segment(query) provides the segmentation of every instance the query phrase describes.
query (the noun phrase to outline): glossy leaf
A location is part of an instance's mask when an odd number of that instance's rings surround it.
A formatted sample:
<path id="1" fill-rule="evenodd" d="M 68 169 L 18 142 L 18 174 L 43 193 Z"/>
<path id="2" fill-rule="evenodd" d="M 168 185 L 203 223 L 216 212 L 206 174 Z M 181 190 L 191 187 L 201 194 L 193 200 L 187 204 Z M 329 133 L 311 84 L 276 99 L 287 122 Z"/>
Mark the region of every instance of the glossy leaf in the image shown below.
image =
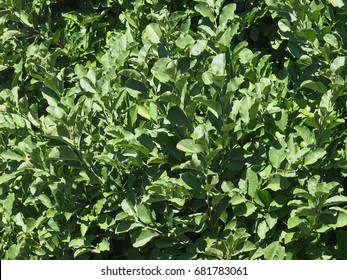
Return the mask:
<path id="1" fill-rule="evenodd" d="M 196 141 L 189 139 L 184 139 L 177 143 L 177 149 L 178 149 L 185 152 L 192 153 L 200 153 L 204 152 L 204 150 L 202 146 L 194 142 Z"/>
<path id="2" fill-rule="evenodd" d="M 152 240 L 154 238 L 158 236 L 159 235 L 158 233 L 148 229 L 145 229 L 141 230 L 140 234 L 133 239 L 135 239 L 133 245 L 135 248 L 142 247 Z"/>

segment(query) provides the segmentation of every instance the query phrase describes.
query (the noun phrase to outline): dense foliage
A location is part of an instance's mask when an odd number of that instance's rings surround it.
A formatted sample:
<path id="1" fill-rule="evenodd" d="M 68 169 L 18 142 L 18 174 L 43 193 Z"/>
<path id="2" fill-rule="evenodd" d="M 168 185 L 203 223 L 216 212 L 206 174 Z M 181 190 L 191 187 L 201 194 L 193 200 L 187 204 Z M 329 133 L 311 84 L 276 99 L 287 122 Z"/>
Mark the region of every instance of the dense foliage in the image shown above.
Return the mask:
<path id="1" fill-rule="evenodd" d="M 258 0 L 181 0 L 102 0 L 75 1 L 57 0 L 0 0 L 0 259 L 347 259 L 347 148 L 346 144 L 347 92 L 347 73 L 345 65 L 347 52 L 347 6 L 343 0 Z"/>

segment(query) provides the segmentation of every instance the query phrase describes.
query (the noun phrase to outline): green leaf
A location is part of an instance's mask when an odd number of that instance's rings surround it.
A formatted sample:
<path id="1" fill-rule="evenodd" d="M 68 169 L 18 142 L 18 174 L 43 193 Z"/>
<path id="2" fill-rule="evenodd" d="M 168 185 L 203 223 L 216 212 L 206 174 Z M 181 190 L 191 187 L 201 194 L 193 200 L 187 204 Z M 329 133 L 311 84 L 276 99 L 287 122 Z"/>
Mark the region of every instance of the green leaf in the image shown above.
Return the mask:
<path id="1" fill-rule="evenodd" d="M 162 36 L 162 32 L 160 28 L 159 24 L 155 23 L 149 23 L 151 24 L 147 25 L 143 33 L 143 38 L 149 39 L 153 44 L 159 44 Z"/>
<path id="2" fill-rule="evenodd" d="M 148 229 L 142 229 L 140 232 L 140 233 L 138 236 L 134 237 L 134 241 L 136 241 L 131 245 L 136 248 L 142 247 L 152 240 L 154 238 L 160 235 L 156 232 L 155 231 Z"/>
<path id="3" fill-rule="evenodd" d="M 69 243 L 69 247 L 75 248 L 79 248 L 84 246 L 85 241 L 84 238 L 75 238 L 77 239 L 72 239 Z"/>
<path id="4" fill-rule="evenodd" d="M 286 156 L 286 154 L 285 149 L 281 148 L 282 149 L 277 149 L 273 147 L 270 147 L 269 150 L 269 159 L 271 163 L 274 168 L 279 169 L 281 165 L 281 163 L 285 160 Z"/>
<path id="5" fill-rule="evenodd" d="M 206 17 L 212 22 L 214 22 L 214 13 L 212 9 L 206 4 L 202 3 L 204 4 L 199 4 L 194 6 L 195 10 L 199 13 L 204 17 Z"/>
<path id="6" fill-rule="evenodd" d="M 86 77 L 88 72 L 87 71 L 84 66 L 80 64 L 76 64 L 74 68 L 74 71 L 79 78 L 81 78 Z"/>
<path id="7" fill-rule="evenodd" d="M 62 119 L 63 118 L 65 114 L 64 110 L 59 107 L 55 106 L 50 106 L 46 109 L 49 114 L 50 112 L 50 114 L 58 119 Z"/>
<path id="8" fill-rule="evenodd" d="M 302 224 L 306 224 L 306 221 L 301 218 L 300 218 L 296 216 L 292 217 L 290 217 L 287 222 L 287 225 L 288 229 L 296 228 L 297 226 Z"/>
<path id="9" fill-rule="evenodd" d="M 0 176 L 0 185 L 3 184 L 7 183 L 7 182 L 12 180 L 13 179 L 17 177 L 17 174 L 15 173 L 2 173 Z"/>
<path id="10" fill-rule="evenodd" d="M 264 252 L 264 256 L 266 260 L 283 260 L 285 256 L 285 249 L 283 246 L 282 247 L 278 241 L 274 241 L 265 248 Z"/>
<path id="11" fill-rule="evenodd" d="M 241 64 L 247 64 L 251 63 L 253 56 L 253 52 L 249 49 L 246 48 L 242 50 L 239 54 L 239 56 Z"/>
<path id="12" fill-rule="evenodd" d="M 257 208 L 253 203 L 249 202 L 244 202 L 246 203 L 243 203 L 236 205 L 233 207 L 235 217 L 236 216 L 242 216 L 247 217 L 254 213 L 257 209 Z"/>
<path id="13" fill-rule="evenodd" d="M 20 253 L 20 249 L 21 249 L 19 245 L 17 244 L 12 244 L 7 251 L 6 254 L 5 258 L 9 260 L 15 260 L 19 254 Z"/>
<path id="14" fill-rule="evenodd" d="M 275 117 L 280 116 L 280 119 L 276 118 L 275 123 L 278 128 L 283 132 L 284 132 L 287 127 L 288 119 L 288 114 L 285 110 L 281 110 L 281 112 L 279 112 L 275 115 L 277 116 Z"/>
<path id="15" fill-rule="evenodd" d="M 144 106 L 140 105 L 138 107 L 137 113 L 141 116 L 147 119 L 148 120 L 152 119 L 151 118 L 151 116 L 147 109 Z"/>
<path id="16" fill-rule="evenodd" d="M 23 128 L 27 125 L 26 124 L 24 118 L 17 114 L 11 114 L 13 121 L 14 119 L 15 124 L 19 125 L 17 126 Z"/>
<path id="17" fill-rule="evenodd" d="M 240 111 L 239 111 L 242 121 L 246 124 L 248 124 L 250 120 L 250 114 L 251 108 L 254 103 L 254 100 L 249 96 L 245 96 L 241 99 L 240 106 Z"/>
<path id="18" fill-rule="evenodd" d="M 105 230 L 109 230 L 114 223 L 114 219 L 109 215 L 105 214 L 103 214 L 98 217 L 98 224 L 100 228 Z"/>
<path id="19" fill-rule="evenodd" d="M 122 222 L 118 223 L 115 229 L 115 233 L 118 234 L 119 234 L 132 231 L 132 230 L 137 228 L 141 228 L 144 226 L 139 223 L 131 221 L 120 221 Z"/>
<path id="20" fill-rule="evenodd" d="M 278 23 L 278 25 L 279 29 L 283 32 L 290 32 L 291 30 L 291 25 L 289 20 L 284 19 L 280 19 Z"/>
<path id="21" fill-rule="evenodd" d="M 94 251 L 97 253 L 105 251 L 109 251 L 110 249 L 110 243 L 105 237 L 97 246 L 97 247 Z"/>
<path id="22" fill-rule="evenodd" d="M 330 70 L 333 72 L 335 72 L 342 67 L 346 66 L 345 65 L 345 57 L 343 56 L 338 56 L 340 57 L 336 57 L 333 61 L 330 66 Z"/>
<path id="23" fill-rule="evenodd" d="M 70 147 L 66 146 L 61 146 L 57 147 L 54 147 L 51 151 L 48 156 L 49 159 L 56 160 L 67 160 L 80 161 L 80 160 L 76 154 Z"/>
<path id="24" fill-rule="evenodd" d="M 199 55 L 205 50 L 207 46 L 207 42 L 209 41 L 205 40 L 198 40 L 192 48 L 191 47 L 190 54 L 193 56 L 197 56 Z"/>
<path id="25" fill-rule="evenodd" d="M 14 218 L 16 225 L 20 226 L 24 232 L 27 230 L 27 227 L 25 223 L 24 222 L 22 215 L 23 214 L 19 212 L 19 213 L 16 214 Z"/>
<path id="26" fill-rule="evenodd" d="M 213 77 L 211 71 L 207 71 L 202 74 L 202 79 L 205 85 L 209 85 L 213 84 Z"/>
<path id="27" fill-rule="evenodd" d="M 262 204 L 266 207 L 270 206 L 271 202 L 272 202 L 272 198 L 270 193 L 268 191 L 264 190 L 260 190 L 258 189 L 256 193 Z"/>
<path id="28" fill-rule="evenodd" d="M 270 178 L 268 185 L 266 188 L 271 190 L 273 191 L 284 190 L 288 189 L 290 185 L 290 181 L 284 177 L 278 174 L 276 174 Z"/>
<path id="29" fill-rule="evenodd" d="M 97 93 L 97 92 L 95 88 L 87 78 L 84 78 L 80 79 L 80 84 L 81 88 L 87 92 L 93 93 Z"/>
<path id="30" fill-rule="evenodd" d="M 144 204 L 141 204 L 137 205 L 137 215 L 140 220 L 144 223 L 147 224 L 151 224 L 153 223 L 152 218 L 152 216 L 148 208 Z"/>
<path id="31" fill-rule="evenodd" d="M 53 206 L 53 205 L 50 198 L 45 194 L 40 194 L 38 197 L 38 198 L 42 203 L 44 205 L 48 208 L 52 208 Z"/>
<path id="32" fill-rule="evenodd" d="M 205 151 L 203 147 L 195 142 L 194 140 L 190 139 L 184 139 L 177 143 L 177 149 L 178 149 L 184 152 L 193 153 L 202 153 Z"/>
<path id="33" fill-rule="evenodd" d="M 347 226 L 347 213 L 343 212 L 339 212 L 338 214 L 336 223 L 333 225 L 335 228 L 339 228 Z"/>
<path id="34" fill-rule="evenodd" d="M 179 37 L 175 42 L 177 46 L 181 49 L 183 49 L 187 47 L 189 45 L 191 45 L 195 43 L 195 42 L 194 38 L 191 35 L 187 34 L 189 35 L 184 35 Z"/>
<path id="35" fill-rule="evenodd" d="M 333 47 L 337 49 L 338 47 L 339 49 L 339 44 L 335 35 L 331 34 L 325 34 L 323 38 L 325 42 L 332 46 Z"/>
<path id="36" fill-rule="evenodd" d="M 258 185 L 258 179 L 257 175 L 253 170 L 249 169 L 248 169 L 246 173 L 246 182 L 248 195 L 253 198 L 259 186 Z"/>
<path id="37" fill-rule="evenodd" d="M 226 57 L 224 53 L 220 54 L 219 54 L 214 57 L 211 64 L 211 71 L 213 75 L 220 76 L 224 76 L 225 74 L 226 61 Z"/>
<path id="38" fill-rule="evenodd" d="M 224 32 L 218 41 L 219 44 L 228 48 L 230 47 L 232 43 L 232 39 L 237 32 L 239 27 L 239 23 L 234 23 L 224 31 Z"/>
<path id="39" fill-rule="evenodd" d="M 294 127 L 300 137 L 304 140 L 307 145 L 313 144 L 314 140 L 314 138 L 311 132 L 307 127 L 303 126 L 296 126 Z"/>
<path id="40" fill-rule="evenodd" d="M 184 111 L 177 106 L 174 106 L 170 108 L 168 112 L 168 117 L 169 121 L 176 125 L 185 127 L 189 129 L 192 129 L 192 126 L 187 116 Z"/>
<path id="41" fill-rule="evenodd" d="M 305 166 L 306 165 L 310 165 L 313 164 L 326 155 L 327 151 L 321 148 L 320 148 L 313 150 L 306 154 L 304 161 Z"/>
<path id="42" fill-rule="evenodd" d="M 327 92 L 327 87 L 320 81 L 305 80 L 300 86 L 302 88 L 307 88 L 318 92 L 324 94 Z"/>
<path id="43" fill-rule="evenodd" d="M 300 30 L 297 34 L 301 37 L 307 40 L 312 43 L 316 40 L 317 35 L 315 31 L 311 29 L 302 29 L 304 30 Z M 309 60 L 310 59 L 312 58 L 308 56 Z"/>
<path id="44" fill-rule="evenodd" d="M 127 198 L 126 198 L 122 201 L 121 206 L 123 210 L 123 211 L 127 212 L 129 216 L 135 216 L 136 214 L 136 212 L 133 205 L 129 199 Z"/>
<path id="45" fill-rule="evenodd" d="M 329 0 L 327 1 L 335 7 L 339 7 L 340 8 L 344 6 L 345 5 L 343 1 L 344 0 Z"/>
<path id="46" fill-rule="evenodd" d="M 266 234 L 269 230 L 268 226 L 265 220 L 263 221 L 258 224 L 257 231 L 257 235 L 258 235 L 260 239 L 264 239 L 266 238 Z"/>
<path id="47" fill-rule="evenodd" d="M 21 155 L 16 153 L 17 152 L 11 151 L 5 151 L 1 153 L 1 157 L 4 159 L 8 160 L 23 161 L 25 159 L 24 156 Z"/>
<path id="48" fill-rule="evenodd" d="M 347 203 L 347 197 L 342 195 L 336 195 L 338 196 L 334 196 L 329 198 L 324 202 L 324 206 L 326 206 L 337 205 L 343 203 Z"/>
<path id="49" fill-rule="evenodd" d="M 171 61 L 171 59 L 167 58 L 159 58 L 154 65 L 151 70 L 151 72 L 155 78 L 157 78 L 160 82 L 165 83 L 171 80 L 173 80 L 173 75 L 171 75 L 170 70 L 168 67 L 168 65 Z"/>
<path id="50" fill-rule="evenodd" d="M 9 193 L 5 200 L 1 201 L 5 211 L 10 214 L 12 214 L 14 201 L 15 201 L 15 195 L 14 193 L 10 193 L 10 195 Z"/>
<path id="51" fill-rule="evenodd" d="M 120 75 L 122 75 L 124 76 L 135 80 L 140 82 L 144 84 L 146 81 L 142 74 L 138 71 L 134 69 L 123 69 L 117 73 Z"/>
<path id="52" fill-rule="evenodd" d="M 235 3 L 231 3 L 233 4 L 228 4 L 224 6 L 220 15 L 219 20 L 220 24 L 226 24 L 229 20 L 233 20 L 235 17 L 235 13 L 237 6 Z"/>
<path id="53" fill-rule="evenodd" d="M 195 159 L 194 160 L 190 160 L 183 163 L 177 166 L 172 167 L 172 170 L 187 169 L 200 171 L 204 171 L 204 166 L 202 162 L 202 161 Z"/>

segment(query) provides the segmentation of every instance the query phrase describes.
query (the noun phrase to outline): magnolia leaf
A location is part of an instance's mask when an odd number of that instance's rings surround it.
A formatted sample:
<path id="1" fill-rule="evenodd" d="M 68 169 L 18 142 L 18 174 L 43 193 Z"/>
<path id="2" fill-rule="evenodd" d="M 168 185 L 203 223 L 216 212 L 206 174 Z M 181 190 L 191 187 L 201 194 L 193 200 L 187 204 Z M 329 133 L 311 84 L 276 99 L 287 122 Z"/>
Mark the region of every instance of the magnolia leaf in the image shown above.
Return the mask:
<path id="1" fill-rule="evenodd" d="M 13 179 L 17 177 L 17 174 L 15 173 L 2 173 L 0 176 L 0 185 L 4 184 Z"/>
<path id="2" fill-rule="evenodd" d="M 226 61 L 226 57 L 224 53 L 220 54 L 219 54 L 213 58 L 211 65 L 211 71 L 213 75 L 220 76 L 224 76 L 225 74 Z"/>
<path id="3" fill-rule="evenodd" d="M 150 23 L 145 29 L 143 33 L 143 37 L 149 39 L 153 44 L 157 44 L 160 43 L 161 35 L 162 37 L 162 32 L 160 28 L 159 24 L 155 23 Z"/>
<path id="4" fill-rule="evenodd" d="M 139 235 L 134 238 L 135 240 L 133 241 L 136 241 L 132 244 L 133 246 L 133 247 L 137 248 L 141 247 L 145 245 L 149 242 L 154 238 L 160 235 L 159 234 L 159 233 L 149 229 L 142 229 Z"/>
<path id="5" fill-rule="evenodd" d="M 307 127 L 303 126 L 296 126 L 294 127 L 298 134 L 308 145 L 313 143 L 314 142 L 314 138 L 311 132 Z"/>
<path id="6" fill-rule="evenodd" d="M 80 80 L 80 84 L 81 88 L 87 92 L 93 93 L 97 93 L 96 89 L 94 87 L 91 83 L 87 78 L 83 78 L 81 79 Z"/>
<path id="7" fill-rule="evenodd" d="M 259 223 L 257 229 L 257 235 L 258 235 L 260 239 L 265 239 L 266 235 L 266 234 L 269 230 L 268 226 L 266 222 L 267 221 L 263 221 Z"/>
<path id="8" fill-rule="evenodd" d="M 340 56 L 336 58 L 335 58 L 330 66 L 330 70 L 333 72 L 335 72 L 342 67 L 345 66 L 345 58 L 344 56 Z"/>
<path id="9" fill-rule="evenodd" d="M 110 227 L 114 224 L 114 220 L 111 216 L 106 214 L 103 214 L 98 217 L 98 224 L 101 229 L 106 229 L 104 230 L 110 229 Z"/>
<path id="10" fill-rule="evenodd" d="M 134 229 L 138 228 L 142 228 L 144 226 L 140 223 L 131 221 L 120 221 L 122 222 L 118 223 L 115 229 L 115 233 L 117 234 L 126 233 L 124 232 L 129 232 Z"/>
<path id="11" fill-rule="evenodd" d="M 180 37 L 175 41 L 175 42 L 178 47 L 182 49 L 183 49 L 189 45 L 194 44 L 195 42 L 195 41 L 191 35 L 184 35 Z"/>
<path id="12" fill-rule="evenodd" d="M 191 47 L 190 54 L 193 56 L 197 56 L 201 54 L 206 48 L 207 44 L 208 41 L 206 40 L 198 40 L 192 48 Z"/>
<path id="13" fill-rule="evenodd" d="M 231 46 L 233 36 L 237 33 L 239 27 L 239 23 L 235 23 L 233 24 L 225 30 L 223 34 L 218 41 L 218 43 L 226 47 L 230 47 L 230 44 Z"/>
<path id="14" fill-rule="evenodd" d="M 172 167 L 172 170 L 183 169 L 189 169 L 193 170 L 202 171 L 204 170 L 204 165 L 203 167 L 202 161 L 195 159 L 194 160 L 190 160 L 179 165 L 175 166 Z"/>
<path id="15" fill-rule="evenodd" d="M 121 206 L 123 210 L 123 211 L 127 212 L 129 216 L 135 216 L 136 214 L 135 208 L 134 207 L 130 200 L 127 198 L 126 198 L 122 201 Z"/>
<path id="16" fill-rule="evenodd" d="M 138 204 L 136 208 L 137 208 L 137 215 L 140 220 L 144 223 L 147 224 L 151 224 L 152 222 L 152 217 L 150 212 L 148 208 L 143 204 Z"/>
<path id="17" fill-rule="evenodd" d="M 340 8 L 344 6 L 345 5 L 343 1 L 344 0 L 329 0 L 327 1 L 335 7 L 339 7 Z"/>
<path id="18" fill-rule="evenodd" d="M 256 194 L 262 204 L 266 207 L 267 207 L 271 204 L 272 200 L 271 193 L 266 190 L 262 190 L 258 189 L 256 192 Z"/>
<path id="19" fill-rule="evenodd" d="M 170 108 L 168 114 L 168 119 L 174 124 L 185 127 L 191 129 L 192 127 L 192 126 L 187 116 L 184 111 L 177 106 L 174 106 Z"/>
<path id="20" fill-rule="evenodd" d="M 204 148 L 200 145 L 196 143 L 195 142 L 194 140 L 190 139 L 184 139 L 177 143 L 177 149 L 178 149 L 184 152 L 193 153 L 202 153 L 204 152 Z"/>
<path id="21" fill-rule="evenodd" d="M 304 162 L 305 165 L 309 165 L 313 164 L 326 155 L 327 151 L 321 148 L 317 148 L 319 149 L 316 149 L 307 153 L 305 157 Z"/>
<path id="22" fill-rule="evenodd" d="M 325 93 L 327 92 L 327 88 L 321 81 L 317 81 L 307 80 L 303 82 L 300 87 L 302 88 L 306 88 L 311 89 L 320 93 L 326 94 Z"/>
<path id="23" fill-rule="evenodd" d="M 253 57 L 253 52 L 250 50 L 246 48 L 242 50 L 239 54 L 239 56 L 241 64 L 246 64 L 251 63 L 251 61 Z"/>
<path id="24" fill-rule="evenodd" d="M 324 206 L 328 206 L 335 205 L 343 203 L 347 203 L 347 197 L 342 195 L 336 195 L 338 196 L 334 196 L 329 198 L 324 202 Z"/>
<path id="25" fill-rule="evenodd" d="M 51 151 L 48 156 L 49 159 L 56 160 L 65 160 L 80 161 L 80 160 L 74 151 L 70 147 L 66 146 L 61 146 L 57 147 L 54 147 Z"/>
<path id="26" fill-rule="evenodd" d="M 336 224 L 335 222 L 333 226 L 336 228 L 344 227 L 347 226 L 347 213 L 343 211 L 339 211 L 337 218 Z"/>
<path id="27" fill-rule="evenodd" d="M 268 185 L 266 188 L 271 190 L 273 191 L 284 190 L 288 189 L 290 185 L 290 181 L 284 177 L 278 174 L 275 174 L 274 176 L 270 178 Z"/>
<path id="28" fill-rule="evenodd" d="M 246 173 L 246 177 L 247 191 L 249 196 L 253 198 L 258 188 L 258 179 L 257 175 L 253 170 L 249 169 L 248 169 Z"/>
<path id="29" fill-rule="evenodd" d="M 335 35 L 331 34 L 325 34 L 323 38 L 325 42 L 332 46 L 332 47 L 337 48 L 339 47 L 339 44 L 337 39 Z"/>
<path id="30" fill-rule="evenodd" d="M 25 157 L 13 151 L 5 151 L 1 153 L 1 158 L 8 160 L 22 161 L 26 158 Z"/>
<path id="31" fill-rule="evenodd" d="M 227 22 L 228 21 L 234 19 L 235 15 L 235 13 L 237 6 L 235 3 L 231 3 L 233 4 L 228 4 L 224 6 L 221 13 L 219 18 L 220 24 L 226 24 Z"/>
<path id="32" fill-rule="evenodd" d="M 269 150 L 269 159 L 273 167 L 274 167 L 277 169 L 279 169 L 281 165 L 281 163 L 285 160 L 286 156 L 286 154 L 285 149 L 277 149 L 273 147 L 270 147 Z"/>
<path id="33" fill-rule="evenodd" d="M 104 251 L 109 251 L 110 249 L 110 243 L 105 237 L 97 246 L 97 248 L 95 250 L 96 253 Z"/>
<path id="34" fill-rule="evenodd" d="M 282 247 L 278 241 L 274 241 L 265 248 L 264 252 L 264 256 L 266 260 L 283 260 L 285 256 L 285 249 L 283 246 Z"/>
<path id="35" fill-rule="evenodd" d="M 196 11 L 202 15 L 203 17 L 207 17 L 211 22 L 214 22 L 214 13 L 212 9 L 206 4 L 202 3 L 204 4 L 199 4 L 194 7 Z"/>

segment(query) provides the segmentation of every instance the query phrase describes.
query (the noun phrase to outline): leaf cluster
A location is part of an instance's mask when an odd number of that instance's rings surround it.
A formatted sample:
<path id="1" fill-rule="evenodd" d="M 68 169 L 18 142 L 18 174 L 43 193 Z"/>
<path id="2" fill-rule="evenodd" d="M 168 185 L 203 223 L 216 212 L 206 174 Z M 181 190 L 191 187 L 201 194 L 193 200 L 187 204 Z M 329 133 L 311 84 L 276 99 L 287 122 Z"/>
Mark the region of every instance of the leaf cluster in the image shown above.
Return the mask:
<path id="1" fill-rule="evenodd" d="M 210 0 L 206 1 L 123 0 L 79 1 L 55 0 L 2 0 L 0 7 L 0 259 L 347 259 L 347 154 L 346 141 L 347 97 L 346 93 L 347 73 L 345 65 L 347 51 L 346 6 L 344 1 L 307 0 L 273 1 Z"/>

